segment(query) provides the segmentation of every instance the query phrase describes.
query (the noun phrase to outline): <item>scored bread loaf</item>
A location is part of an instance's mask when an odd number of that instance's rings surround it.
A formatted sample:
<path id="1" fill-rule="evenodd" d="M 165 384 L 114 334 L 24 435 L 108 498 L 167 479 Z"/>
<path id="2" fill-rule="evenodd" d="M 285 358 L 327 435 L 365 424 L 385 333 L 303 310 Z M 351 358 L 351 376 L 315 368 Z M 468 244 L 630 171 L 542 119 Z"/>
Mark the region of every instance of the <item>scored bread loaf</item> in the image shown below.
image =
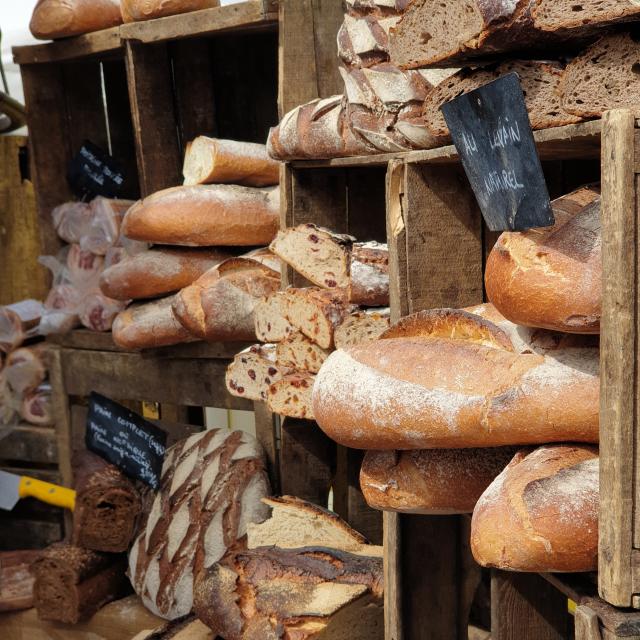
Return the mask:
<path id="1" fill-rule="evenodd" d="M 122 348 L 135 350 L 168 346 L 186 342 L 196 341 L 198 339 L 183 327 L 173 313 L 172 307 L 175 295 L 167 298 L 132 305 L 117 315 L 113 323 L 112 332 L 114 342 Z"/>
<path id="2" fill-rule="evenodd" d="M 276 361 L 281 366 L 293 369 L 307 371 L 311 373 L 317 373 L 328 356 L 330 351 L 319 346 L 312 340 L 300 332 L 296 331 L 287 336 L 283 341 L 277 343 L 276 350 Z"/>
<path id="3" fill-rule="evenodd" d="M 289 297 L 286 291 L 276 291 L 258 302 L 254 310 L 255 330 L 257 339 L 263 342 L 278 342 L 285 339 L 295 329 L 287 319 L 288 299 Z"/>
<path id="4" fill-rule="evenodd" d="M 345 64 L 357 68 L 365 68 L 388 60 L 389 31 L 399 20 L 399 15 L 376 15 L 371 13 L 356 15 L 352 12 L 346 14 L 337 34 L 338 56 Z"/>
<path id="5" fill-rule="evenodd" d="M 372 14 L 377 16 L 392 15 L 402 13 L 411 0 L 345 0 L 344 4 L 347 10 L 350 15 L 363 15 Z"/>
<path id="6" fill-rule="evenodd" d="M 219 6 L 219 0 L 121 0 L 122 17 L 125 22 L 141 21 L 206 9 Z"/>
<path id="7" fill-rule="evenodd" d="M 488 257 L 485 274 L 485 284 L 488 297 L 502 315 L 513 322 L 524 325 L 574 333 L 598 333 L 600 328 L 602 278 L 600 204 L 599 189 L 584 187 L 553 201 L 552 206 L 556 221 L 553 226 L 524 232 L 506 232 L 501 235 Z"/>
<path id="8" fill-rule="evenodd" d="M 495 447 L 480 449 L 441 449 L 406 451 L 369 451 L 365 454 L 360 473 L 360 486 L 366 501 L 371 507 L 385 511 L 437 515 L 463 513 L 471 513 L 479 497 L 513 457 L 516 452 L 515 447 Z"/>
<path id="9" fill-rule="evenodd" d="M 29 26 L 30 31 L 35 38 L 44 40 L 61 38 L 79 35 L 116 26 L 122 23 L 119 0 L 38 0 L 33 12 Z"/>
<path id="10" fill-rule="evenodd" d="M 506 74 L 515 72 L 519 76 L 532 129 L 541 129 L 579 122 L 580 118 L 564 110 L 561 105 L 560 86 L 564 70 L 559 64 L 525 60 L 515 60 L 478 68 L 466 68 L 445 79 L 427 95 L 423 108 L 423 115 L 427 128 L 433 136 L 444 142 L 450 138 L 449 130 L 441 110 L 443 104 L 461 95 L 478 88 Z"/>
<path id="11" fill-rule="evenodd" d="M 265 145 L 247 142 L 211 138 L 204 136 L 199 136 L 187 145 L 183 169 L 184 185 L 219 183 L 232 183 L 255 187 L 273 186 L 279 184 L 279 163 L 269 158 Z"/>
<path id="12" fill-rule="evenodd" d="M 354 244 L 350 256 L 350 266 L 348 295 L 350 302 L 365 306 L 387 306 L 389 302 L 389 254 L 387 244 L 375 242 Z"/>
<path id="13" fill-rule="evenodd" d="M 543 31 L 564 32 L 569 32 L 573 34 L 577 32 L 592 33 L 598 28 L 620 22 L 637 19 L 640 14 L 640 7 L 632 1 L 608 0 L 583 0 L 573 3 L 565 3 L 552 0 L 535 0 L 532 9 L 532 14 L 535 27 Z"/>
<path id="14" fill-rule="evenodd" d="M 325 349 L 331 349 L 334 344 L 334 332 L 352 310 L 352 306 L 347 302 L 345 292 L 340 289 L 326 289 L 310 288 L 291 288 L 287 290 L 287 304 L 286 317 L 290 324 L 321 347 Z"/>
<path id="15" fill-rule="evenodd" d="M 390 322 L 390 308 L 375 309 L 359 310 L 351 313 L 336 329 L 334 335 L 334 340 L 336 349 L 343 349 L 358 344 L 375 340 L 385 331 L 389 328 Z"/>
<path id="16" fill-rule="evenodd" d="M 128 210 L 122 225 L 122 234 L 131 239 L 161 244 L 196 246 L 251 246 L 268 244 L 276 234 L 279 224 L 279 188 L 260 189 L 235 185 L 193 185 L 176 187 L 159 191 L 139 201 Z"/>
<path id="17" fill-rule="evenodd" d="M 276 346 L 272 344 L 255 344 L 237 354 L 227 368 L 225 379 L 227 391 L 232 395 L 256 401 L 266 401 L 269 388 L 272 384 L 278 381 L 285 375 L 290 373 L 290 369 L 276 362 Z"/>
<path id="18" fill-rule="evenodd" d="M 191 284 L 207 271 L 229 257 L 231 253 L 216 249 L 188 249 L 163 247 L 148 250 L 126 258 L 103 271 L 100 277 L 100 288 L 104 295 L 117 300 L 143 299 L 157 297 L 177 291 Z"/>
<path id="19" fill-rule="evenodd" d="M 129 574 L 132 585 L 148 609 L 166 619 L 175 619 L 190 612 L 193 604 L 193 583 L 199 572 L 214 565 L 230 550 L 245 548 L 248 523 L 262 521 L 268 517 L 268 508 L 260 500 L 270 494 L 264 459 L 259 443 L 246 432 L 209 429 L 179 442 L 167 450 L 162 470 L 160 487 L 144 525 L 129 554 Z"/>
<path id="20" fill-rule="evenodd" d="M 366 449 L 462 448 L 552 442 L 567 440 L 597 442 L 599 415 L 599 354 L 588 338 L 581 344 L 576 335 L 572 346 L 550 344 L 545 353 L 517 352 L 507 334 L 493 323 L 468 312 L 444 309 L 421 312 L 405 319 L 383 334 L 382 339 L 335 352 L 329 356 L 316 378 L 313 391 L 313 408 L 315 419 L 328 436 L 344 446 Z"/>
<path id="21" fill-rule="evenodd" d="M 234 258 L 207 272 L 195 282 L 178 293 L 174 300 L 173 311 L 179 322 L 193 335 L 209 341 L 252 341 L 256 339 L 255 328 L 254 309 L 261 299 L 279 289 L 280 283 L 280 274 L 253 260 Z"/>
<path id="22" fill-rule="evenodd" d="M 592 571 L 597 568 L 598 546 L 599 470 L 598 450 L 594 447 L 568 444 L 543 446 L 534 450 L 524 450 L 518 453 L 500 475 L 493 481 L 480 498 L 474 510 L 471 528 L 471 547 L 475 560 L 483 566 L 516 571 L 551 572 L 577 572 Z"/>
<path id="23" fill-rule="evenodd" d="M 280 380 L 271 385 L 268 390 L 267 403 L 270 410 L 274 413 L 293 418 L 314 419 L 312 400 L 312 392 L 316 376 L 308 372 L 302 371 L 296 371 L 283 376 Z"/>
<path id="24" fill-rule="evenodd" d="M 562 95 L 562 107 L 568 112 L 580 117 L 601 117 L 604 111 L 619 108 L 631 109 L 637 118 L 640 114 L 637 101 L 640 94 L 640 80 L 638 75 L 637 58 L 638 41 L 635 35 L 626 33 L 606 35 L 576 57 L 567 65 L 561 85 Z"/>

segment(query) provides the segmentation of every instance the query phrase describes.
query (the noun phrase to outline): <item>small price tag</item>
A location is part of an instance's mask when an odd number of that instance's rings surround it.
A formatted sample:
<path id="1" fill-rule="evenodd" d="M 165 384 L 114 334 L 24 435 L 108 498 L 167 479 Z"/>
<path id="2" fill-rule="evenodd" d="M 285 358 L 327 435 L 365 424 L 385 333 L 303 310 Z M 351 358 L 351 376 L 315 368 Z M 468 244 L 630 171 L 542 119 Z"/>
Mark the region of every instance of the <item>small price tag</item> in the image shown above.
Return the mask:
<path id="1" fill-rule="evenodd" d="M 70 187 L 77 196 L 83 198 L 92 198 L 96 196 L 101 196 L 112 198 L 118 196 L 124 181 L 124 174 L 121 166 L 115 159 L 102 149 L 86 139 L 77 155 L 69 162 L 67 176 Z"/>
<path id="2" fill-rule="evenodd" d="M 166 446 L 167 434 L 162 430 L 127 408 L 99 394 L 93 392 L 90 396 L 85 438 L 86 447 L 118 467 L 129 476 L 141 480 L 153 488 L 158 490 Z"/>
<path id="3" fill-rule="evenodd" d="M 462 163 L 488 227 L 491 231 L 520 230 L 553 225 L 554 220 L 547 188 L 533 136 L 521 86 L 517 74 L 511 73 L 444 104 L 441 108 Z"/>

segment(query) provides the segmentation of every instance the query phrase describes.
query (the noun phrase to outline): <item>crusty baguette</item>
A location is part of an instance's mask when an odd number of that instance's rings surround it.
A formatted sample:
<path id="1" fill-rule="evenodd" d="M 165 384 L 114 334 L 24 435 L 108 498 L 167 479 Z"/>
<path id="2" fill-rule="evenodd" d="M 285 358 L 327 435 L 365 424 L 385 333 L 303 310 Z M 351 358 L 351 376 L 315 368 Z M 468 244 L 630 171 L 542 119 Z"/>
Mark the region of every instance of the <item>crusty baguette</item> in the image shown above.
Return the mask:
<path id="1" fill-rule="evenodd" d="M 189 331 L 182 326 L 173 313 L 172 308 L 174 296 L 149 302 L 134 304 L 118 314 L 113 322 L 112 333 L 114 342 L 122 348 L 135 350 L 173 345 L 198 340 Z"/>
<path id="2" fill-rule="evenodd" d="M 284 416 L 295 418 L 314 419 L 312 404 L 312 391 L 316 375 L 302 371 L 297 371 L 284 376 L 269 387 L 267 402 L 269 409 L 274 413 Z"/>
<path id="3" fill-rule="evenodd" d="M 227 389 L 231 395 L 257 401 L 266 401 L 269 387 L 290 372 L 289 368 L 276 363 L 276 346 L 272 344 L 256 344 L 238 353 L 227 369 L 225 379 Z"/>
<path id="4" fill-rule="evenodd" d="M 183 171 L 185 185 L 220 183 L 231 183 L 257 187 L 277 185 L 279 181 L 279 163 L 268 157 L 265 145 L 239 141 L 210 138 L 205 136 L 199 136 L 189 143 L 185 156 Z"/>
<path id="5" fill-rule="evenodd" d="M 345 446 L 367 449 L 463 448 L 553 442 L 567 440 L 597 442 L 599 417 L 599 353 L 587 338 L 584 346 L 560 347 L 547 354 L 516 352 L 506 333 L 477 316 L 478 331 L 471 330 L 474 315 L 450 310 L 443 315 L 441 311 L 421 312 L 415 327 L 404 324 L 404 334 L 337 351 L 330 355 L 317 376 L 312 394 L 315 419 L 328 436 Z M 431 333 L 419 331 L 424 324 Z"/>
<path id="6" fill-rule="evenodd" d="M 30 31 L 35 38 L 44 40 L 62 38 L 79 35 L 116 26 L 122 23 L 119 0 L 39 0 L 34 9 L 29 26 Z"/>
<path id="7" fill-rule="evenodd" d="M 312 340 L 300 332 L 296 331 L 287 336 L 284 340 L 278 343 L 276 347 L 276 360 L 278 365 L 292 369 L 306 371 L 314 374 L 318 372 L 323 363 L 329 355 L 330 351 L 321 347 Z"/>
<path id="8" fill-rule="evenodd" d="M 141 21 L 200 10 L 219 6 L 219 0 L 121 0 L 122 17 L 125 22 Z"/>
<path id="9" fill-rule="evenodd" d="M 380 308 L 354 311 L 336 328 L 334 335 L 334 340 L 336 349 L 342 349 L 359 344 L 372 341 L 377 339 L 389 328 L 390 320 L 390 308 Z"/>
<path id="10" fill-rule="evenodd" d="M 534 26 L 539 30 L 572 34 L 581 33 L 589 34 L 602 27 L 620 22 L 637 19 L 640 14 L 640 7 L 633 2 L 614 0 L 581 0 L 577 2 L 566 3 L 555 0 L 535 0 L 532 12 Z"/>
<path id="11" fill-rule="evenodd" d="M 353 245 L 350 258 L 348 295 L 350 302 L 364 306 L 378 307 L 389 305 L 389 260 L 388 245 L 375 242 L 367 243 L 357 243 Z"/>
<path id="12" fill-rule="evenodd" d="M 288 300 L 289 296 L 286 291 L 276 291 L 258 302 L 254 310 L 255 332 L 258 340 L 267 343 L 274 342 L 278 342 L 285 339 L 295 329 L 288 320 L 286 316 L 288 307 Z"/>
<path id="13" fill-rule="evenodd" d="M 501 235 L 488 257 L 485 274 L 485 284 L 488 297 L 502 315 L 517 324 L 575 333 L 599 333 L 601 309 L 601 283 L 602 273 L 601 250 L 600 200 L 598 189 L 584 187 L 552 202 L 556 222 L 555 226 L 523 232 L 506 232 Z"/>
<path id="14" fill-rule="evenodd" d="M 155 193 L 138 202 L 127 211 L 122 226 L 122 234 L 129 238 L 154 243 L 193 246 L 251 246 L 268 244 L 276 234 L 279 224 L 279 192 L 277 188 L 261 189 L 232 185 L 194 185 L 169 188 Z"/>
<path id="15" fill-rule="evenodd" d="M 534 450 L 524 450 L 518 453 L 507 467 L 491 484 L 479 499 L 472 518 L 471 547 L 475 559 L 481 565 L 506 570 L 544 572 L 577 572 L 592 571 L 597 568 L 598 546 L 599 467 L 597 447 L 573 445 L 546 445 Z"/>
<path id="16" fill-rule="evenodd" d="M 179 290 L 191 284 L 208 270 L 230 257 L 231 253 L 216 249 L 190 249 L 159 247 L 129 257 L 104 270 L 100 277 L 100 288 L 104 295 L 117 300 L 126 300 L 159 297 Z"/>
<path id="17" fill-rule="evenodd" d="M 360 487 L 369 506 L 385 511 L 437 515 L 463 513 L 471 513 L 478 499 L 488 486 L 510 461 L 516 452 L 515 447 L 494 447 L 482 449 L 442 449 L 407 451 L 369 451 L 365 454 L 360 473 Z"/>

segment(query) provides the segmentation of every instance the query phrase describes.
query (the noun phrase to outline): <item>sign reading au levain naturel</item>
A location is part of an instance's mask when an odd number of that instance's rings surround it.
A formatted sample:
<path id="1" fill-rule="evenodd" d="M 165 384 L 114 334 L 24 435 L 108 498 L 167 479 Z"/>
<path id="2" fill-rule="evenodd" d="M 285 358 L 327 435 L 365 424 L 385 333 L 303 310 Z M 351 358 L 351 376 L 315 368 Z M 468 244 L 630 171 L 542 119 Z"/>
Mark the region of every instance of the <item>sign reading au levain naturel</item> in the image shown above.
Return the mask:
<path id="1" fill-rule="evenodd" d="M 155 489 L 159 488 L 162 466 L 166 449 L 166 433 L 134 412 L 108 398 L 94 392 L 90 395 L 85 438 L 86 447 L 118 467 L 128 476 L 141 480 Z"/>
<path id="2" fill-rule="evenodd" d="M 511 73 L 444 104 L 442 110 L 453 140 L 488 227 L 493 231 L 510 230 L 522 230 L 553 225 L 554 220 L 547 188 L 533 137 L 523 94 L 517 74 Z"/>

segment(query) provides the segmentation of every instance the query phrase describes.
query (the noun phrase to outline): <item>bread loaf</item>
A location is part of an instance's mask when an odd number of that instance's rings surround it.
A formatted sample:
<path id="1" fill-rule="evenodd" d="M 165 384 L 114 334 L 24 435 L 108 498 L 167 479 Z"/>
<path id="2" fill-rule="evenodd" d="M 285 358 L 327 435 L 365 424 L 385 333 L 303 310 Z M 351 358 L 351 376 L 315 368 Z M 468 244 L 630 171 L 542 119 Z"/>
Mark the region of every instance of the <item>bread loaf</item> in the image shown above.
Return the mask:
<path id="1" fill-rule="evenodd" d="M 197 614 L 216 634 L 229 640 L 264 640 L 268 638 L 295 638 L 299 640 L 379 640 L 383 639 L 382 572 L 381 548 L 367 544 L 362 537 L 336 516 L 316 506 L 294 498 L 285 497 L 266 501 L 274 508 L 272 517 L 260 525 L 249 525 L 249 550 L 235 553 L 200 575 L 197 581 L 194 607 Z"/>
<path id="2" fill-rule="evenodd" d="M 42 303 L 31 299 L 27 299 L 10 305 L 0 306 L 0 353 L 7 353 L 20 346 L 27 336 L 28 332 L 38 326 L 45 309 Z"/>
<path id="3" fill-rule="evenodd" d="M 40 619 L 75 624 L 90 617 L 104 605 L 126 593 L 127 581 L 125 574 L 126 563 L 124 557 L 92 551 L 64 543 L 59 543 L 48 547 L 32 565 L 31 569 L 35 577 L 34 590 L 34 603 Z"/>
<path id="4" fill-rule="evenodd" d="M 119 0 L 38 0 L 33 12 L 29 26 L 30 31 L 35 38 L 44 40 L 61 38 L 78 35 L 116 26 L 122 23 Z"/>
<path id="5" fill-rule="evenodd" d="M 632 34 L 620 33 L 605 36 L 589 47 L 567 65 L 561 85 L 563 109 L 579 117 L 601 117 L 604 111 L 619 108 L 631 109 L 637 118 L 640 114 L 637 101 L 640 94 L 640 80 L 638 76 L 636 58 L 638 44 L 637 37 Z"/>
<path id="6" fill-rule="evenodd" d="M 587 0 L 576 3 L 555 2 L 551 0 L 535 0 L 532 12 L 535 27 L 543 31 L 561 32 L 569 34 L 582 33 L 593 33 L 598 28 L 620 22 L 637 19 L 640 14 L 640 7 L 631 1 L 625 0 Z"/>
<path id="7" fill-rule="evenodd" d="M 357 243 L 353 246 L 350 258 L 349 297 L 350 302 L 365 306 L 387 306 L 389 302 L 389 254 L 387 244 L 374 242 Z"/>
<path id="8" fill-rule="evenodd" d="M 96 551 L 118 553 L 127 551 L 133 539 L 139 515 L 142 509 L 141 495 L 132 482 L 117 468 L 91 452 L 84 450 L 74 458 L 76 497 L 73 521 L 73 541 L 77 546 Z"/>
<path id="9" fill-rule="evenodd" d="M 33 591 L 34 577 L 30 570 L 30 565 L 39 555 L 39 550 L 23 550 L 19 551 L 8 551 L 0 552 L 0 612 L 14 611 L 24 609 L 30 609 L 33 605 Z"/>
<path id="10" fill-rule="evenodd" d="M 365 454 L 360 473 L 360 487 L 369 506 L 385 511 L 436 515 L 462 513 L 471 513 L 481 494 L 512 459 L 517 449 L 511 447 L 496 447 L 483 449 L 442 449 L 407 451 L 369 451 Z"/>
<path id="11" fill-rule="evenodd" d="M 279 274 L 256 262 L 248 260 L 244 267 L 233 271 L 220 271 L 225 267 L 225 263 L 208 271 L 195 282 L 178 293 L 173 304 L 173 311 L 179 322 L 192 334 L 200 338 L 211 341 L 252 341 L 256 339 L 255 330 L 254 309 L 261 299 L 279 289 L 280 283 Z M 225 262 L 227 268 L 237 259 Z"/>
<path id="12" fill-rule="evenodd" d="M 390 312 L 389 308 L 383 308 L 379 309 L 371 309 L 352 312 L 335 331 L 334 336 L 334 340 L 336 349 L 342 349 L 365 342 L 369 342 L 377 339 L 385 331 L 389 328 L 390 320 Z"/>
<path id="13" fill-rule="evenodd" d="M 289 296 L 286 291 L 276 291 L 258 302 L 254 310 L 255 332 L 258 340 L 264 342 L 278 342 L 285 339 L 295 329 L 287 319 L 286 315 L 288 307 L 288 300 Z"/>
<path id="14" fill-rule="evenodd" d="M 598 333 L 600 325 L 602 276 L 600 206 L 599 192 L 596 188 L 585 187 L 552 202 L 556 222 L 554 226 L 522 232 L 508 232 L 502 234 L 488 257 L 485 274 L 485 284 L 488 297 L 502 315 L 513 322 L 529 326 L 576 333 Z"/>
<path id="15" fill-rule="evenodd" d="M 534 450 L 522 450 L 485 491 L 476 505 L 472 519 L 471 546 L 474 557 L 479 564 L 506 570 L 544 572 L 575 572 L 594 571 L 597 567 L 598 543 L 599 471 L 597 448 L 572 444 L 566 445 L 544 446 Z"/>
<path id="16" fill-rule="evenodd" d="M 185 185 L 217 183 L 232 183 L 255 187 L 271 186 L 279 184 L 279 163 L 268 157 L 265 145 L 231 140 L 215 139 L 200 135 L 188 145 L 185 156 L 183 171 Z"/>
<path id="17" fill-rule="evenodd" d="M 276 234 L 279 224 L 279 192 L 278 188 L 258 189 L 233 185 L 195 185 L 169 188 L 155 193 L 140 201 L 130 208 L 123 221 L 122 233 L 129 238 L 154 243 L 193 246 L 251 246 L 268 244 Z"/>
<path id="18" fill-rule="evenodd" d="M 268 509 L 260 500 L 270 492 L 264 464 L 264 456 L 257 441 L 246 432 L 209 429 L 177 443 L 167 451 L 161 477 L 161 484 L 145 523 L 129 554 L 129 575 L 134 588 L 148 609 L 166 619 L 176 619 L 192 610 L 194 580 L 200 571 L 211 567 L 230 550 L 243 548 L 246 543 L 247 526 L 251 522 L 260 522 L 268 517 Z"/>
<path id="19" fill-rule="evenodd" d="M 187 249 L 162 247 L 149 250 L 123 260 L 103 271 L 100 278 L 100 287 L 105 296 L 119 300 L 126 300 L 157 297 L 177 291 L 191 284 L 207 271 L 229 257 L 230 253 L 215 249 Z"/>
<path id="20" fill-rule="evenodd" d="M 394 14 L 385 16 L 372 14 L 354 15 L 347 13 L 337 35 L 338 51 L 338 57 L 346 64 L 355 68 L 366 68 L 388 60 L 389 30 L 397 23 L 399 16 Z"/>
<path id="21" fill-rule="evenodd" d="M 345 0 L 345 7 L 350 15 L 365 15 L 370 14 L 377 15 L 392 15 L 402 13 L 411 0 Z"/>
<path id="22" fill-rule="evenodd" d="M 150 302 L 135 304 L 118 314 L 113 324 L 112 331 L 114 342 L 120 347 L 133 350 L 162 347 L 198 340 L 189 331 L 182 326 L 175 316 L 172 309 L 174 296 Z"/>
<path id="23" fill-rule="evenodd" d="M 242 351 L 235 356 L 233 362 L 228 366 L 225 378 L 227 389 L 231 395 L 257 401 L 266 401 L 269 387 L 291 371 L 287 368 L 276 362 L 276 346 L 272 344 L 256 344 Z"/>
<path id="24" fill-rule="evenodd" d="M 315 419 L 328 436 L 345 446 L 367 449 L 463 448 L 550 442 L 567 440 L 598 442 L 599 350 L 591 345 L 551 348 L 548 353 L 517 353 L 507 335 L 494 324 L 463 311 L 435 310 L 413 315 L 383 335 L 383 339 L 338 351 L 330 355 L 317 376 L 313 392 L 313 408 Z"/>
<path id="25" fill-rule="evenodd" d="M 314 417 L 312 403 L 312 391 L 316 375 L 303 371 L 297 371 L 286 375 L 269 387 L 267 401 L 268 406 L 271 411 L 282 416 L 312 420 Z"/>
<path id="26" fill-rule="evenodd" d="M 450 140 L 448 127 L 441 110 L 443 104 L 463 94 L 478 88 L 509 73 L 517 72 L 522 87 L 532 129 L 540 129 L 564 125 L 577 122 L 581 119 L 562 109 L 560 89 L 563 72 L 561 65 L 534 61 L 522 61 L 508 61 L 485 67 L 463 69 L 443 81 L 428 94 L 424 103 L 423 115 L 427 128 L 434 137 L 443 142 Z"/>
<path id="27" fill-rule="evenodd" d="M 287 336 L 284 340 L 278 343 L 276 347 L 276 360 L 280 366 L 292 369 L 307 371 L 314 374 L 318 372 L 322 364 L 328 356 L 330 351 L 319 346 L 312 340 L 300 332 L 296 331 Z"/>
<path id="28" fill-rule="evenodd" d="M 219 6 L 219 0 L 121 0 L 122 16 L 125 22 L 141 21 L 206 9 Z"/>

